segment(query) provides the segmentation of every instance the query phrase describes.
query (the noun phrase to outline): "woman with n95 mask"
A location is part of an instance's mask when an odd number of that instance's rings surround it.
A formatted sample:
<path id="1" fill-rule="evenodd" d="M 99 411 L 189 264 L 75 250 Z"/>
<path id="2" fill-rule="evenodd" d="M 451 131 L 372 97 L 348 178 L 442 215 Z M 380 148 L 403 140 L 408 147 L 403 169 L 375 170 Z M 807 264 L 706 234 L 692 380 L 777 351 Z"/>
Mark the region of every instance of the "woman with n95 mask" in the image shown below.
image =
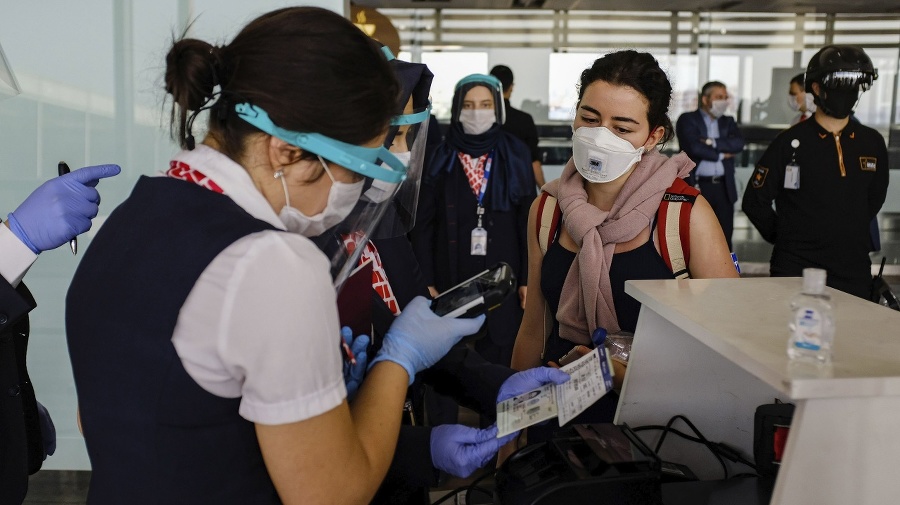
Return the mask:
<path id="1" fill-rule="evenodd" d="M 477 331 L 483 320 L 443 320 L 432 313 L 425 298 L 415 298 L 388 331 L 352 407 L 348 406 L 342 372 L 341 339 L 334 290 L 357 258 L 351 254 L 324 255 L 307 237 L 327 237 L 341 229 L 372 230 L 384 204 L 363 197 L 375 180 L 398 185 L 407 169 L 382 146 L 398 92 L 397 82 L 378 47 L 346 19 L 328 10 L 307 7 L 279 9 L 253 20 L 221 48 L 193 38 L 175 42 L 167 57 L 166 90 L 173 98 L 173 129 L 185 150 L 177 154 L 160 177 L 141 177 L 129 198 L 110 215 L 80 263 L 67 296 L 67 334 L 85 438 L 93 472 L 88 502 L 94 504 L 368 503 L 386 472 L 395 445 L 405 390 L 417 372 L 431 365 L 464 335 Z M 208 136 L 196 145 L 190 128 L 200 110 L 209 110 Z"/>
<path id="2" fill-rule="evenodd" d="M 600 327 L 611 333 L 634 332 L 641 304 L 623 292 L 626 279 L 672 279 L 673 271 L 663 262 L 654 225 L 663 195 L 678 178 L 684 178 L 694 165 L 683 152 L 669 159 L 656 148 L 673 137 L 672 125 L 667 115 L 672 86 L 652 55 L 629 50 L 610 53 L 600 58 L 581 74 L 576 113 L 573 123 L 573 154 L 559 180 L 546 184 L 544 191 L 556 197 L 561 215 L 557 234 L 543 253 L 536 234 L 540 197 L 531 208 L 528 227 L 529 277 L 530 292 L 514 349 L 512 367 L 521 370 L 558 360 L 578 344 L 592 347 L 591 334 Z M 687 267 L 692 277 L 738 277 L 722 231 L 708 203 L 698 195 L 689 216 L 690 255 Z M 610 392 L 574 422 L 612 422 L 617 396 Z M 553 316 L 553 326 L 545 346 L 544 319 L 545 303 Z M 619 369 L 615 376 L 620 382 L 625 370 Z"/>

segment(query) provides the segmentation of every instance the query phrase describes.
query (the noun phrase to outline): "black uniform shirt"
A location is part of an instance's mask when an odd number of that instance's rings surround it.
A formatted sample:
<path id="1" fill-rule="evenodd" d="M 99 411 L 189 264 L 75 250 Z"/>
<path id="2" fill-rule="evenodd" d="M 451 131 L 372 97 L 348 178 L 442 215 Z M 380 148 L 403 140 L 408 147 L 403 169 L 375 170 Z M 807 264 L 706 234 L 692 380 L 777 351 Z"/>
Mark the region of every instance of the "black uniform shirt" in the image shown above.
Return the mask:
<path id="1" fill-rule="evenodd" d="M 542 157 L 538 147 L 539 139 L 536 126 L 531 115 L 523 111 L 511 107 L 509 100 L 505 100 L 505 107 L 506 119 L 502 128 L 523 141 L 528 147 L 532 161 L 542 161 Z"/>
<path id="2" fill-rule="evenodd" d="M 747 186 L 742 203 L 743 210 L 765 239 L 775 244 L 771 263 L 773 275 L 800 275 L 804 267 L 826 268 L 830 284 L 840 287 L 831 282 L 832 278 L 855 279 L 858 283 L 870 279 L 870 262 L 868 254 L 871 247 L 869 224 L 880 209 L 885 199 L 888 185 L 888 165 L 887 152 L 883 137 L 877 131 L 852 121 L 838 134 L 831 134 L 812 119 L 794 126 L 778 135 L 760 160 Z M 785 189 L 786 166 L 793 163 L 799 166 L 799 189 Z"/>

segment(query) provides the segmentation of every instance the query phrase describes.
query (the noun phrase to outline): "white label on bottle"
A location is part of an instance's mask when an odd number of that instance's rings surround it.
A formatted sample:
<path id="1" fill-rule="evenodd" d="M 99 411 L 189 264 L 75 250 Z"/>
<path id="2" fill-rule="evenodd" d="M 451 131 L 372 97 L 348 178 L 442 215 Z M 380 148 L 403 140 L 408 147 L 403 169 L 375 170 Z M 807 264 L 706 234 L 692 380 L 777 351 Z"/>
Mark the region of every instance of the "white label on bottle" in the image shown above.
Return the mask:
<path id="1" fill-rule="evenodd" d="M 794 345 L 799 348 L 812 351 L 818 351 L 821 347 L 822 343 L 823 323 L 821 315 L 816 309 L 810 308 L 800 308 L 795 312 L 794 327 Z"/>

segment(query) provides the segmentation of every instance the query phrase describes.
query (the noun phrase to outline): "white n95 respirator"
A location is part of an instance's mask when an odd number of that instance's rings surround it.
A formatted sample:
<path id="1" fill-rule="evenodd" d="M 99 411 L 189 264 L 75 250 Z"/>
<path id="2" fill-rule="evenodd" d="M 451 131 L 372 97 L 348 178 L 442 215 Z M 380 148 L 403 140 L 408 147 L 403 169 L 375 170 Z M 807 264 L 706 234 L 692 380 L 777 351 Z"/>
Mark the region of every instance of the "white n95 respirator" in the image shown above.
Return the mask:
<path id="1" fill-rule="evenodd" d="M 580 127 L 573 132 L 573 161 L 577 170 L 586 181 L 594 183 L 607 183 L 615 180 L 622 176 L 634 165 L 641 160 L 644 150 L 643 146 L 636 148 L 628 141 L 617 136 L 605 127 Z"/>

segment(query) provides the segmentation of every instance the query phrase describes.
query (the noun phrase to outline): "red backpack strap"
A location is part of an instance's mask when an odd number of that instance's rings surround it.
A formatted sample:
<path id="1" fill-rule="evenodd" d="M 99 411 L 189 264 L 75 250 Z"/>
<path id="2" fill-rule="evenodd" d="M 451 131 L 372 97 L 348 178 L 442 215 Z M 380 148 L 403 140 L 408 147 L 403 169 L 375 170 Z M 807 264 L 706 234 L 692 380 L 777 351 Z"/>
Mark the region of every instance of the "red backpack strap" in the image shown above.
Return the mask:
<path id="1" fill-rule="evenodd" d="M 545 254 L 548 248 L 557 238 L 559 224 L 561 220 L 561 211 L 556 198 L 546 192 L 542 192 L 539 197 L 536 224 L 536 232 L 542 254 Z"/>
<path id="2" fill-rule="evenodd" d="M 690 257 L 690 214 L 694 203 L 700 192 L 679 178 L 666 190 L 657 213 L 656 228 L 660 253 L 664 261 L 677 279 L 690 278 L 688 268 Z"/>

